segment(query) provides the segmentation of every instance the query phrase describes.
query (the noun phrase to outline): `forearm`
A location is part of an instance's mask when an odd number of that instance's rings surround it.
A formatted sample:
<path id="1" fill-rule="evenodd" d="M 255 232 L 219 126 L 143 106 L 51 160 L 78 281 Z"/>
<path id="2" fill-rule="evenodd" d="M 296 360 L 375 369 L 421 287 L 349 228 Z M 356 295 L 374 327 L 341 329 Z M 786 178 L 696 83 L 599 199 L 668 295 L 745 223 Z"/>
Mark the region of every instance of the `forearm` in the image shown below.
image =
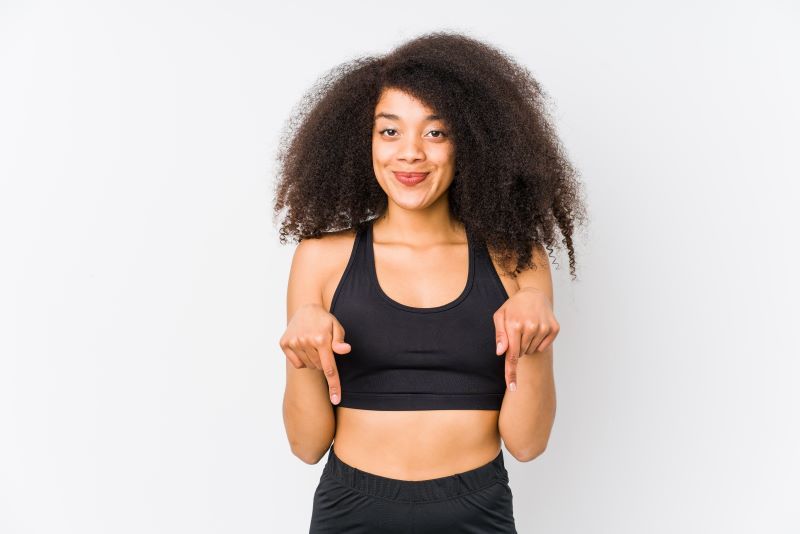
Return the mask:
<path id="1" fill-rule="evenodd" d="M 553 370 L 553 348 L 551 344 L 545 351 L 523 356 L 518 360 L 517 373 L 517 391 L 506 390 L 499 417 L 499 431 L 506 449 L 519 461 L 529 461 L 542 453 L 546 448 L 554 421 L 556 410 L 556 397 Z"/>
<path id="2" fill-rule="evenodd" d="M 282 408 L 284 425 L 292 452 L 305 463 L 314 464 L 318 462 L 331 445 L 335 432 L 335 415 L 327 391 L 327 383 L 321 370 L 315 369 L 292 369 L 290 377 L 287 381 Z M 320 382 L 319 387 L 308 387 L 308 380 Z"/>

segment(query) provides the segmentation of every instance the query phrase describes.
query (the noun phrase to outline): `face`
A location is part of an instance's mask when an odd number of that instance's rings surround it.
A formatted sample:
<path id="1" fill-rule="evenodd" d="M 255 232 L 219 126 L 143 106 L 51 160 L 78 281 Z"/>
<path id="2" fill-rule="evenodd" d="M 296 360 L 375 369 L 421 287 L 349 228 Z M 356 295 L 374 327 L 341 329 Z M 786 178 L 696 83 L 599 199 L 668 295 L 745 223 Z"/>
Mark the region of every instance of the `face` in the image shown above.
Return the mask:
<path id="1" fill-rule="evenodd" d="M 455 165 L 455 150 L 447 126 L 433 111 L 410 95 L 397 89 L 385 89 L 376 105 L 372 139 L 373 168 L 378 182 L 389 198 L 389 202 L 405 209 L 416 210 L 429 207 L 442 197 L 453 181 Z"/>

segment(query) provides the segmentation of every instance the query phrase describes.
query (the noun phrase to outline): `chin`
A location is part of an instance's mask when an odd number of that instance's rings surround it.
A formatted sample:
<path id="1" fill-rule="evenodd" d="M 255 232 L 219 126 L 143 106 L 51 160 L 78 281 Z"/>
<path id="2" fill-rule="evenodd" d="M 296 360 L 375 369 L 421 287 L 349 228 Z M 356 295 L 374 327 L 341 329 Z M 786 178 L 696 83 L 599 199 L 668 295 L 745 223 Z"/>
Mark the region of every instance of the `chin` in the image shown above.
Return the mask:
<path id="1" fill-rule="evenodd" d="M 399 207 L 409 211 L 425 209 L 428 205 L 428 195 L 422 194 L 414 197 L 403 195 L 391 197 L 392 202 Z"/>

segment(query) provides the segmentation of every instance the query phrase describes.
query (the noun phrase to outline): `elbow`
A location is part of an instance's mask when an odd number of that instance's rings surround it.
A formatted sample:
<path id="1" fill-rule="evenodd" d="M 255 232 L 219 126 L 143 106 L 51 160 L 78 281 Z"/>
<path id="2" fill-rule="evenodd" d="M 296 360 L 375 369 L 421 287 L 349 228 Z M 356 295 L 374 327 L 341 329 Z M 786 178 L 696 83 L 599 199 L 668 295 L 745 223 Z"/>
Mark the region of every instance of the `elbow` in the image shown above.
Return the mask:
<path id="1" fill-rule="evenodd" d="M 536 458 L 545 452 L 547 443 L 539 445 L 520 450 L 509 450 L 509 452 L 517 461 L 522 462 L 529 462 Z"/>
<path id="2" fill-rule="evenodd" d="M 294 453 L 295 456 L 305 463 L 309 465 L 316 465 L 321 459 L 323 455 L 310 455 L 306 454 Z"/>
<path id="3" fill-rule="evenodd" d="M 316 465 L 323 458 L 328 450 L 328 446 L 323 450 L 316 449 L 312 450 L 308 448 L 304 448 L 297 445 L 292 444 L 291 449 L 292 454 L 308 465 Z"/>

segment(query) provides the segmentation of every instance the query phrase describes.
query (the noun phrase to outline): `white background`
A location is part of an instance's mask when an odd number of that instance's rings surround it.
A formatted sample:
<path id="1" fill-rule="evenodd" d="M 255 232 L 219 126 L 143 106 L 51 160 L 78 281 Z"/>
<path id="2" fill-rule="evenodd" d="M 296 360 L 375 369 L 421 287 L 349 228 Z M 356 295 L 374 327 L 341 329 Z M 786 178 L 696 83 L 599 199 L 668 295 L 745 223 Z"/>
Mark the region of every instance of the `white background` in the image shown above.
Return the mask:
<path id="1" fill-rule="evenodd" d="M 289 451 L 281 416 L 285 360 L 277 342 L 285 326 L 285 288 L 294 246 L 280 246 L 271 212 L 278 133 L 300 96 L 325 70 L 360 55 L 383 53 L 408 38 L 439 28 L 462 31 L 501 47 L 530 69 L 551 97 L 559 134 L 587 186 L 592 226 L 578 242 L 579 282 L 569 280 L 565 253 L 554 270 L 556 316 L 563 327 L 555 346 L 558 411 L 548 450 L 533 462 L 519 463 L 506 453 L 520 533 L 800 533 L 800 414 L 797 274 L 800 8 L 789 2 L 538 2 L 521 4 L 474 2 L 298 2 L 280 7 L 264 2 L 0 2 L 0 530 L 4 533 L 307 533 L 313 493 L 324 463 L 305 465 Z"/>

